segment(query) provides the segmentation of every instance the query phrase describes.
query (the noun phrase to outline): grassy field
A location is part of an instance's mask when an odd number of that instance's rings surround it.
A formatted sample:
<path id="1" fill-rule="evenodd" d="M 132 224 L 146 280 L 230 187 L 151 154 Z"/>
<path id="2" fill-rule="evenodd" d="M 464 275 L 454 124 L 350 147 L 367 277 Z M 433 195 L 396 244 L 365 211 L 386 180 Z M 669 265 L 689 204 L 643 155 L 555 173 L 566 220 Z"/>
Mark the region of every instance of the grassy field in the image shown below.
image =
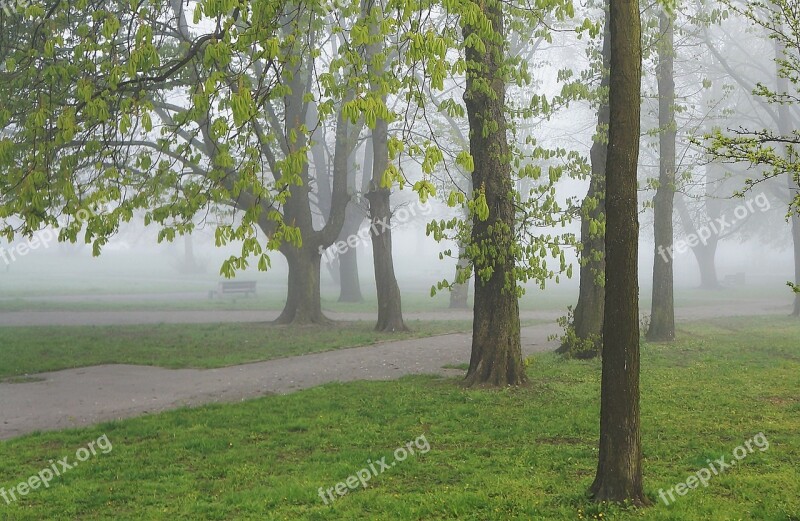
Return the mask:
<path id="1" fill-rule="evenodd" d="M 549 353 L 529 359 L 530 387 L 503 391 L 464 390 L 455 379 L 415 377 L 392 382 L 333 384 L 285 396 L 274 396 L 235 405 L 210 406 L 100 425 L 94 428 L 33 435 L 0 443 L 0 487 L 11 487 L 67 455 L 74 462 L 77 450 L 105 434 L 114 448 L 107 454 L 99 454 L 8 506 L 0 498 L 0 519 L 72 519 L 435 520 L 563 520 L 592 519 L 797 521 L 800 517 L 800 364 L 800 322 L 784 318 L 718 320 L 681 327 L 677 344 L 644 345 L 642 361 L 642 427 L 646 492 L 655 504 L 640 511 L 590 503 L 585 496 L 597 462 L 599 362 L 564 361 Z M 659 489 L 670 489 L 720 456 L 731 462 L 735 449 L 760 432 L 770 442 L 767 451 L 756 450 L 729 469 L 666 507 L 658 498 Z M 326 506 L 318 494 L 383 458 L 397 464 L 372 477 L 366 489 L 359 487 Z M 430 449 L 396 463 L 393 451 L 423 436 Z"/>
<path id="2" fill-rule="evenodd" d="M 170 368 L 212 368 L 358 346 L 368 345 L 384 341 L 426 337 L 449 333 L 470 331 L 471 323 L 467 321 L 407 321 L 410 332 L 388 334 L 375 332 L 373 322 L 341 322 L 329 327 L 294 327 L 276 326 L 266 323 L 206 324 L 172 324 L 109 326 L 39 327 L 0 327 L 0 379 L 62 369 L 112 363 L 148 365 Z"/>

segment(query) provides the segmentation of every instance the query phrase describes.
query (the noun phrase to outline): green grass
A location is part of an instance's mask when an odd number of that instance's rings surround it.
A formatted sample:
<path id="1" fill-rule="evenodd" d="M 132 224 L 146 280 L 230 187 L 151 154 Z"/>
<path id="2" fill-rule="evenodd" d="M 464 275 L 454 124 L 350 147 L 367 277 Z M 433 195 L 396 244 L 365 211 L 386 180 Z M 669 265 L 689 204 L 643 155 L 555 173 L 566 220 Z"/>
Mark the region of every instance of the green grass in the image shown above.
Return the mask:
<path id="1" fill-rule="evenodd" d="M 372 344 L 383 341 L 426 337 L 449 333 L 470 331 L 471 323 L 467 321 L 408 321 L 411 332 L 386 334 L 373 331 L 373 322 L 341 322 L 329 327 L 296 327 L 276 326 L 266 323 L 206 324 L 158 324 L 154 325 L 45 327 L 12 327 L 0 328 L 0 378 L 78 367 L 103 364 L 133 364 L 158 366 L 168 368 L 211 368 Z"/>
<path id="2" fill-rule="evenodd" d="M 800 346 L 800 323 L 783 318 L 718 320 L 681 328 L 677 344 L 644 345 L 642 356 L 642 430 L 646 492 L 655 505 L 638 511 L 590 503 L 585 496 L 597 463 L 599 362 L 565 361 L 549 353 L 532 358 L 529 388 L 500 391 L 464 390 L 452 379 L 413 377 L 398 381 L 333 384 L 285 396 L 273 396 L 234 405 L 217 405 L 104 424 L 93 428 L 32 435 L 0 443 L 0 485 L 8 488 L 104 434 L 113 442 L 113 452 L 99 455 L 10 506 L 0 502 L 0 519 L 296 520 L 563 520 L 592 519 L 797 521 L 800 517 Z M 730 469 L 668 507 L 658 502 L 658 490 L 670 488 L 706 465 L 706 460 L 726 455 L 761 431 L 770 442 L 767 452 L 756 451 Z M 393 450 L 424 434 L 431 451 L 410 457 L 371 480 L 368 488 L 355 490 L 326 507 L 318 496 L 318 487 L 329 488 L 384 456 L 391 462 Z"/>

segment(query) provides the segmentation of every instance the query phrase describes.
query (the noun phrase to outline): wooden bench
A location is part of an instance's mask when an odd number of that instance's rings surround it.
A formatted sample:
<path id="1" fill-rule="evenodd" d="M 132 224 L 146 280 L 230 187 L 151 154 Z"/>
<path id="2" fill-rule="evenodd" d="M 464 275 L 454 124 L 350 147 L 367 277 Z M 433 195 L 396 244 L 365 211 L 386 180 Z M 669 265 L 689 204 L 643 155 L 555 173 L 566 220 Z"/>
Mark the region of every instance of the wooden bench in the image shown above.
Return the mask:
<path id="1" fill-rule="evenodd" d="M 742 286 L 746 284 L 746 275 L 743 271 L 739 273 L 733 274 L 725 276 L 724 280 L 724 284 L 738 286 Z"/>
<path id="2" fill-rule="evenodd" d="M 221 297 L 228 294 L 244 294 L 245 296 L 256 295 L 256 287 L 257 281 L 237 281 L 223 281 L 219 282 L 217 290 L 213 290 L 209 292 L 209 298 L 214 298 L 216 295 Z"/>

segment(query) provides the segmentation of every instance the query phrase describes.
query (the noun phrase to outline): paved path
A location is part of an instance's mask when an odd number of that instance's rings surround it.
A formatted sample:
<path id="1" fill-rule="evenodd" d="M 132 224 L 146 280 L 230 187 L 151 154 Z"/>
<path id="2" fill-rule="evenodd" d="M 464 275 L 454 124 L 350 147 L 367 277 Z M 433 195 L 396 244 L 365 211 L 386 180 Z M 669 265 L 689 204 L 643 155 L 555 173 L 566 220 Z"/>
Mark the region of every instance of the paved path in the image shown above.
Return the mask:
<path id="1" fill-rule="evenodd" d="M 470 334 L 452 334 L 423 339 L 405 340 L 210 370 L 173 370 L 133 365 L 107 365 L 38 374 L 42 381 L 22 383 L 0 383 L 0 440 L 40 430 L 50 430 L 94 424 L 98 422 L 129 417 L 187 406 L 218 402 L 234 402 L 273 393 L 288 393 L 334 381 L 373 380 L 388 380 L 412 374 L 462 375 L 463 371 L 444 369 L 445 365 L 468 363 L 470 351 Z M 13 324 L 91 323 L 96 324 L 147 323 L 153 315 L 138 313 L 0 313 L 7 325 L 9 315 L 16 315 Z M 555 349 L 555 342 L 548 342 L 547 337 L 560 331 L 554 323 L 522 328 L 525 355 Z M 684 320 L 745 314 L 741 307 L 731 305 L 712 308 L 685 308 L 678 311 L 678 318 Z M 233 320 L 223 312 L 159 313 L 160 322 L 179 318 L 187 322 Z M 746 315 L 788 314 L 790 308 L 770 303 L 748 303 Z M 240 321 L 250 318 L 264 321 L 265 313 L 234 312 Z M 353 320 L 356 315 L 338 315 Z M 46 315 L 49 322 L 38 316 Z"/>
<path id="2" fill-rule="evenodd" d="M 130 365 L 107 365 L 59 371 L 40 374 L 44 381 L 25 383 L 0 383 L 0 440 L 39 430 L 63 429 L 176 408 L 181 406 L 220 402 L 232 402 L 273 393 L 287 393 L 336 381 L 343 382 L 355 380 L 388 380 L 411 374 L 426 374 L 459 375 L 464 371 L 443 369 L 444 365 L 467 363 L 469 359 L 471 334 L 452 334 L 428 338 L 399 341 L 209 370 L 176 370 Z M 541 325 L 522 329 L 526 354 L 554 349 L 554 343 L 546 342 L 547 336 L 558 331 L 555 325 Z"/>

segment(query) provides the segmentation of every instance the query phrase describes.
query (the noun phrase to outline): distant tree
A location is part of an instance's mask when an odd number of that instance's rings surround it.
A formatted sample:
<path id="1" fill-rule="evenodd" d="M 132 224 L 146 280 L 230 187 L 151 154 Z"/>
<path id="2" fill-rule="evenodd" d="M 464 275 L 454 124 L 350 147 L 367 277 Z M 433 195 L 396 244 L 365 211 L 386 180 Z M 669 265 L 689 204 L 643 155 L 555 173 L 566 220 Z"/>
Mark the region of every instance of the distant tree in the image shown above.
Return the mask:
<path id="1" fill-rule="evenodd" d="M 725 5 L 761 30 L 774 42 L 777 81 L 774 88 L 768 87 L 766 79 L 758 84 L 754 92 L 769 104 L 778 107 L 772 112 L 775 124 L 772 128 L 750 129 L 742 127 L 725 132 L 719 129 L 705 136 L 705 144 L 709 153 L 718 160 L 743 162 L 767 168 L 760 178 L 751 178 L 746 181 L 745 191 L 766 180 L 785 175 L 788 209 L 787 218 L 791 221 L 795 264 L 795 281 L 788 283 L 796 293 L 792 314 L 800 317 L 800 163 L 797 159 L 796 147 L 800 146 L 800 133 L 794 124 L 791 108 L 800 104 L 797 86 L 800 82 L 800 16 L 795 0 L 777 0 L 746 2 L 735 2 L 731 0 L 722 0 Z"/>
<path id="2" fill-rule="evenodd" d="M 657 71 L 659 106 L 660 159 L 659 178 L 654 204 L 654 230 L 655 240 L 651 315 L 649 328 L 646 334 L 648 341 L 672 341 L 675 336 L 674 290 L 673 247 L 673 215 L 676 184 L 676 153 L 677 125 L 675 119 L 675 105 L 676 101 L 674 71 L 675 52 L 674 37 L 674 15 L 663 8 L 659 16 L 658 67 Z"/>

